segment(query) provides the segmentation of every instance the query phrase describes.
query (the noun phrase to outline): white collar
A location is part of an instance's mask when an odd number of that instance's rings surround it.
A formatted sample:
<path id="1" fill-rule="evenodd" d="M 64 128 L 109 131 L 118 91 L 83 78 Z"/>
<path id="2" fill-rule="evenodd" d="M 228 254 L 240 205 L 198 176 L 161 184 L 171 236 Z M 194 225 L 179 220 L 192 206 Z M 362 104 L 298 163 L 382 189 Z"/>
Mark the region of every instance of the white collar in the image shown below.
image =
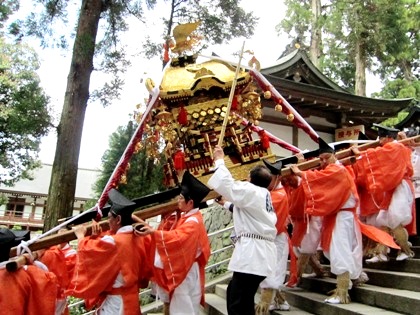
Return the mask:
<path id="1" fill-rule="evenodd" d="M 118 229 L 116 233 L 117 234 L 124 233 L 128 233 L 133 232 L 133 226 L 131 225 L 128 225 L 124 226 Z"/>

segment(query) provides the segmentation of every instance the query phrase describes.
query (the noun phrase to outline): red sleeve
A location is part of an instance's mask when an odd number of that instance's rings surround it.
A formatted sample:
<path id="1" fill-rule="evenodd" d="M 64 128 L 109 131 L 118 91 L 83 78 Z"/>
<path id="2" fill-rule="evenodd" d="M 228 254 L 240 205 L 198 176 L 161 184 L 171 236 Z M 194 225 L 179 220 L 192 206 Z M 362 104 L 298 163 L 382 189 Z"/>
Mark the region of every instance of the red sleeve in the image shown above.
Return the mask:
<path id="1" fill-rule="evenodd" d="M 305 191 L 306 199 L 307 203 L 306 212 L 311 215 L 320 216 L 325 216 L 331 214 L 336 213 L 348 199 L 352 190 L 357 195 L 353 179 L 346 169 L 343 165 L 331 164 L 322 170 L 311 170 L 303 172 L 302 179 L 302 184 Z"/>
<path id="2" fill-rule="evenodd" d="M 117 249 L 115 245 L 104 241 L 98 238 L 94 239 L 86 237 L 79 243 L 78 248 L 77 260 L 72 280 L 66 293 L 68 295 L 80 298 L 87 299 L 97 298 L 100 293 L 112 288 L 113 283 L 119 272 L 121 266 L 117 263 Z"/>
<path id="3" fill-rule="evenodd" d="M 367 189 L 372 192 L 381 191 L 387 191 L 395 189 L 398 184 L 400 184 L 403 179 L 411 177 L 413 173 L 409 149 L 400 143 L 394 142 L 390 142 L 381 147 L 366 150 L 363 154 L 363 168 L 366 173 L 366 177 Z"/>
<path id="4" fill-rule="evenodd" d="M 283 187 L 280 189 L 274 190 L 270 192 L 271 197 L 273 205 L 277 218 L 276 226 L 277 232 L 277 234 L 279 234 L 286 231 L 286 223 L 288 216 L 289 212 L 289 208 L 287 195 Z"/>
<path id="5" fill-rule="evenodd" d="M 66 261 L 63 253 L 59 247 L 55 246 L 46 250 L 42 256 L 40 260 L 43 263 L 48 267 L 48 270 L 56 275 L 58 283 L 60 289 L 66 289 L 70 282 L 69 275 L 67 268 Z"/>
<path id="6" fill-rule="evenodd" d="M 29 314 L 36 315 L 55 314 L 55 307 L 57 296 L 57 279 L 52 272 L 47 272 L 43 270 L 38 267 L 31 265 L 27 265 L 27 272 L 30 278 L 31 286 L 30 295 L 28 305 Z"/>
<path id="7" fill-rule="evenodd" d="M 202 233 L 206 233 L 202 220 L 199 219 L 198 224 L 195 220 L 187 221 L 183 217 L 175 229 L 170 231 L 157 230 L 153 235 L 158 253 L 160 257 L 164 267 L 165 278 L 168 280 L 167 287 L 169 292 L 173 291 L 185 278 L 194 261 L 196 261 L 197 250 L 201 245 Z M 208 250 L 206 247 L 206 255 Z"/>

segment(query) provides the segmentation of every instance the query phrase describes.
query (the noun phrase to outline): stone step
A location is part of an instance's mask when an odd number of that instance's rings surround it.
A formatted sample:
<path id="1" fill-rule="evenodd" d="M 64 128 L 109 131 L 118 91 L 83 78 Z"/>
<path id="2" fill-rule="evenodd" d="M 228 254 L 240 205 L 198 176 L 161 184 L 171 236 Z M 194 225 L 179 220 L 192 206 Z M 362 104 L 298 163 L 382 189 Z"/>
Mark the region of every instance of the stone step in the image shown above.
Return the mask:
<path id="1" fill-rule="evenodd" d="M 310 314 L 325 315 L 396 315 L 402 313 L 390 311 L 377 307 L 370 306 L 355 302 L 348 304 L 340 304 L 336 305 L 325 303 L 324 300 L 326 296 L 316 292 L 309 292 L 300 288 L 295 288 L 286 290 L 286 297 L 290 305 L 297 305 L 305 311 L 310 312 Z"/>
<path id="2" fill-rule="evenodd" d="M 146 313 L 142 311 L 142 315 L 164 315 L 164 313 L 160 312 L 146 312 Z M 208 312 L 203 308 L 204 309 L 200 309 L 200 311 L 199 315 L 208 315 Z"/>
<path id="3" fill-rule="evenodd" d="M 206 280 L 205 288 L 206 292 L 214 292 L 215 289 L 217 285 L 227 283 L 231 278 L 232 274 L 231 272 L 227 272 L 215 278 L 207 281 Z M 162 311 L 163 304 L 160 300 L 158 301 L 153 302 L 141 307 L 142 314 L 145 315 L 151 315 L 160 314 L 164 315 L 161 313 Z M 208 314 L 206 310 L 202 309 L 201 311 L 200 309 L 200 315 L 204 315 Z"/>
<path id="4" fill-rule="evenodd" d="M 420 292 L 420 274 L 414 273 L 404 272 L 373 269 L 363 268 L 364 272 L 366 272 L 369 278 L 367 284 L 390 288 Z"/>
<path id="5" fill-rule="evenodd" d="M 206 314 L 211 315 L 227 315 L 226 300 L 226 299 L 214 293 L 206 293 L 205 296 L 205 308 Z"/>
<path id="6" fill-rule="evenodd" d="M 416 258 L 420 258 L 420 245 L 415 245 L 411 247 L 411 249 L 415 254 L 414 258 L 415 257 Z"/>
<path id="7" fill-rule="evenodd" d="M 363 262 L 363 268 L 376 269 L 394 271 L 414 273 L 420 274 L 420 255 L 419 258 L 414 258 L 403 261 L 395 261 L 397 260 L 391 258 L 389 261 L 385 262 L 380 262 L 367 264 Z"/>
<path id="8" fill-rule="evenodd" d="M 397 289 L 408 290 L 418 292 L 420 292 L 420 287 L 418 284 L 420 280 L 420 274 L 416 273 L 407 272 L 393 271 L 370 268 L 363 268 L 363 271 L 368 275 L 369 279 L 368 284 Z M 323 267 L 325 270 L 330 272 L 330 266 L 323 265 Z M 336 276 L 331 275 L 332 279 Z"/>
<path id="9" fill-rule="evenodd" d="M 420 246 L 418 245 L 413 245 L 411 248 L 415 255 L 414 257 L 416 258 L 420 258 Z M 398 253 L 398 250 L 394 249 L 391 249 L 389 255 L 391 257 L 397 257 Z"/>
<path id="10" fill-rule="evenodd" d="M 377 307 L 404 314 L 414 314 L 412 310 L 419 310 L 418 314 L 420 314 L 420 292 L 377 286 L 368 284 L 359 287 L 355 287 L 349 292 L 352 301 L 357 303 L 362 303 L 373 307 Z M 328 293 L 336 287 L 336 279 L 330 278 L 321 279 L 304 276 L 301 281 L 300 288 L 304 290 L 321 294 L 326 298 Z"/>
<path id="11" fill-rule="evenodd" d="M 409 241 L 411 242 L 413 246 L 420 246 L 420 236 L 418 235 L 414 235 L 409 237 Z"/>
<path id="12" fill-rule="evenodd" d="M 227 315 L 226 297 L 227 285 L 222 283 L 221 285 L 217 285 L 215 289 L 215 293 L 208 293 L 205 298 L 206 302 L 206 306 L 205 311 L 206 309 L 208 315 Z M 271 312 L 272 315 L 305 315 L 314 314 L 305 311 L 295 306 L 291 306 L 289 311 L 284 311 L 276 310 Z M 260 300 L 260 295 L 258 292 L 255 297 L 255 304 Z"/>

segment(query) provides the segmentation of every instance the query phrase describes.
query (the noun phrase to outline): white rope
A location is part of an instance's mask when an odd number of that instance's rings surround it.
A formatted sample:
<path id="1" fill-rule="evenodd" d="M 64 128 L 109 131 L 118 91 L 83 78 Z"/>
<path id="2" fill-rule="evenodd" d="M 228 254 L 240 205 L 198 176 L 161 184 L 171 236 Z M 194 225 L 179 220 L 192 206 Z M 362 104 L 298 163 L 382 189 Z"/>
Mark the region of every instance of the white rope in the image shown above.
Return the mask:
<path id="1" fill-rule="evenodd" d="M 84 212 L 80 213 L 66 221 L 65 221 L 48 231 L 42 234 L 38 235 L 31 239 L 27 241 L 22 240 L 17 246 L 17 255 L 21 255 L 26 253 L 30 255 L 31 260 L 33 260 L 33 256 L 31 251 L 29 247 L 34 243 L 43 238 L 61 229 L 66 227 L 69 224 L 87 213 L 93 212 L 94 210 L 98 212 L 102 215 L 102 212 L 97 203 L 93 208 L 91 208 Z"/>

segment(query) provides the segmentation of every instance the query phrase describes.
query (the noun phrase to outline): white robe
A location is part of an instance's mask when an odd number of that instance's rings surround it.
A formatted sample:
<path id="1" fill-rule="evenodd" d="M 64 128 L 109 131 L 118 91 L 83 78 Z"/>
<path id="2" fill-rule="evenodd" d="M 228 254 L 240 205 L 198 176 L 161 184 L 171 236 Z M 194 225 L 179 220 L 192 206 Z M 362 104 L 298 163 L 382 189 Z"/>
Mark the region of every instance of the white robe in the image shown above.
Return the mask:
<path id="1" fill-rule="evenodd" d="M 336 275 L 342 274 L 349 271 L 350 279 L 357 279 L 360 275 L 362 271 L 363 255 L 362 235 L 359 226 L 355 223 L 354 213 L 350 211 L 338 211 L 336 218 L 336 222 L 332 234 L 329 252 L 324 251 L 325 256 L 330 260 L 331 272 Z M 342 207 L 343 209 L 354 207 L 356 203 L 353 195 L 351 195 L 347 201 Z"/>
<path id="2" fill-rule="evenodd" d="M 224 164 L 223 160 L 220 159 L 216 161 L 217 169 L 208 182 L 209 186 L 234 204 L 233 214 L 233 218 L 235 234 L 238 238 L 228 268 L 231 271 L 263 276 L 268 276 L 275 272 L 275 268 L 277 257 L 276 247 L 274 242 L 277 232 L 275 225 L 277 220 L 271 201 L 270 192 L 266 189 L 255 185 L 249 182 L 239 181 L 235 181 L 229 171 Z M 263 237 L 264 239 L 241 236 L 247 233 Z"/>

